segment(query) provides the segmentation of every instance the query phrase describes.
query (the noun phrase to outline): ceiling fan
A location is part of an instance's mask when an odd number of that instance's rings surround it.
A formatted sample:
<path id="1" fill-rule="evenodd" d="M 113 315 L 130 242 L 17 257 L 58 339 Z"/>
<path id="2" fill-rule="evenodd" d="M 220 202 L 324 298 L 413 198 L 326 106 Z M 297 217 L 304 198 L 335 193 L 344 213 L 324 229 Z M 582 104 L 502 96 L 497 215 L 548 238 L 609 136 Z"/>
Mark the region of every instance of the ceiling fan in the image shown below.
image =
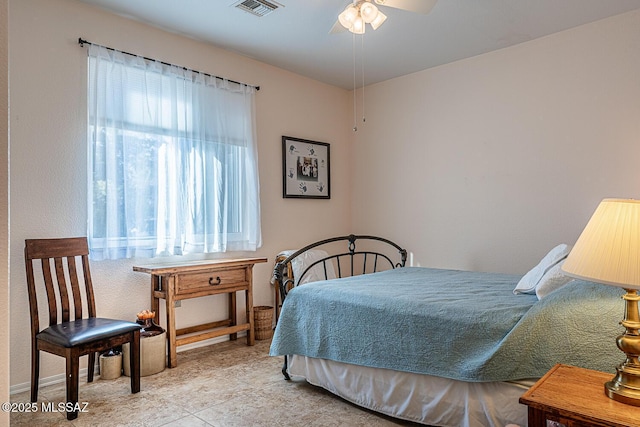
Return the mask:
<path id="1" fill-rule="evenodd" d="M 428 14 L 438 0 L 354 0 L 338 15 L 338 20 L 329 33 L 335 33 L 347 30 L 355 34 L 364 34 L 367 22 L 375 31 L 388 17 L 380 11 L 376 5 L 399 9 L 422 14 Z"/>

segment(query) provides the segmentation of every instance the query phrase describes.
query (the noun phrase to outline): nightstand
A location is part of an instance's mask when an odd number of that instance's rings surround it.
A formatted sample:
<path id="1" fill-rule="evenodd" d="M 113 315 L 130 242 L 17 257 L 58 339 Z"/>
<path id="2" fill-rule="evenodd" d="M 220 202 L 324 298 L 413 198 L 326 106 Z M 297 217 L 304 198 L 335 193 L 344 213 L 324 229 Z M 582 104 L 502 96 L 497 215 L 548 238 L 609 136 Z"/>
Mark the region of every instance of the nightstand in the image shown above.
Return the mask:
<path id="1" fill-rule="evenodd" d="M 612 379 L 614 374 L 595 371 L 567 365 L 558 364 L 554 367 L 529 389 L 520 399 L 519 402 L 528 406 L 528 427 L 553 427 L 557 426 L 574 427 L 591 427 L 640 426 L 640 408 L 615 401 L 606 396 L 604 390 L 604 384 Z"/>

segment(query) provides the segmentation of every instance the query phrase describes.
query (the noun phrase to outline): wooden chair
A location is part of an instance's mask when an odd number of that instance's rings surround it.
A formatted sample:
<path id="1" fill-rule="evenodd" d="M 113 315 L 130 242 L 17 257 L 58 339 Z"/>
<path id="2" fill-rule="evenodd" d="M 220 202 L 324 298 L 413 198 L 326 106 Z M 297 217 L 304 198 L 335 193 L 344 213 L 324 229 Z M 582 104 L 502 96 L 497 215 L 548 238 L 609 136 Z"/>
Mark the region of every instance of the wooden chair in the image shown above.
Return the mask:
<path id="1" fill-rule="evenodd" d="M 25 260 L 31 320 L 31 402 L 37 402 L 39 375 L 39 356 L 41 350 L 66 358 L 66 392 L 67 406 L 77 410 L 67 412 L 67 420 L 77 419 L 79 371 L 79 356 L 89 355 L 87 381 L 92 382 L 93 378 L 96 352 L 104 351 L 130 342 L 130 351 L 131 393 L 140 392 L 140 327 L 137 323 L 96 317 L 96 312 L 93 289 L 90 275 L 87 238 L 75 238 L 49 239 L 25 239 Z M 48 303 L 49 325 L 40 331 L 34 267 L 40 261 L 43 281 Z M 83 299 L 87 314 L 83 317 Z M 81 261 L 80 265 L 75 264 L 78 257 Z M 44 287 L 39 280 L 39 288 Z"/>

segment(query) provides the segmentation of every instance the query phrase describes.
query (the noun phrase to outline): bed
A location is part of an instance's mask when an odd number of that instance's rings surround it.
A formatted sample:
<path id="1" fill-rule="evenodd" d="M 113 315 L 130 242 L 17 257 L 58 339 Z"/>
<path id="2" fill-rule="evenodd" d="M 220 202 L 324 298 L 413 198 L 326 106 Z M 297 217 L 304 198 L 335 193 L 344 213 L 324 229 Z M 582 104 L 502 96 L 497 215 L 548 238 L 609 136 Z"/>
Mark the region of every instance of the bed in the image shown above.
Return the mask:
<path id="1" fill-rule="evenodd" d="M 565 279 L 559 274 L 563 253 L 553 250 L 525 276 L 438 269 L 406 266 L 407 252 L 395 243 L 378 237 L 349 235 L 323 240 L 279 256 L 272 280 L 278 287 L 283 302 L 270 350 L 271 356 L 285 356 L 284 378 L 301 378 L 358 405 L 398 418 L 435 426 L 485 426 L 526 425 L 527 408 L 517 402 L 525 390 L 558 362 L 612 373 L 623 356 L 614 343 L 621 330 L 618 324 L 622 315 L 621 292 L 616 288 L 578 280 Z M 547 284 L 547 291 L 537 294 L 526 279 Z M 327 251 L 321 248 L 341 242 L 347 244 L 347 250 Z"/>

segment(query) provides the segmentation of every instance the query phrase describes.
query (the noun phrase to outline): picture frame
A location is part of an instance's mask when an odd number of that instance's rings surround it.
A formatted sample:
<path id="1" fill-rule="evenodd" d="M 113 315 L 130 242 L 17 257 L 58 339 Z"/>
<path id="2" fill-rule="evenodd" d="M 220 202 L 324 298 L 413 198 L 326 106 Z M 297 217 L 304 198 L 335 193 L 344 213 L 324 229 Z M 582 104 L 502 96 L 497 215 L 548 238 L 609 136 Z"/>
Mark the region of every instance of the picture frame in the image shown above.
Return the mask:
<path id="1" fill-rule="evenodd" d="M 283 191 L 283 198 L 326 199 L 330 199 L 330 144 L 287 136 L 282 136 Z"/>

